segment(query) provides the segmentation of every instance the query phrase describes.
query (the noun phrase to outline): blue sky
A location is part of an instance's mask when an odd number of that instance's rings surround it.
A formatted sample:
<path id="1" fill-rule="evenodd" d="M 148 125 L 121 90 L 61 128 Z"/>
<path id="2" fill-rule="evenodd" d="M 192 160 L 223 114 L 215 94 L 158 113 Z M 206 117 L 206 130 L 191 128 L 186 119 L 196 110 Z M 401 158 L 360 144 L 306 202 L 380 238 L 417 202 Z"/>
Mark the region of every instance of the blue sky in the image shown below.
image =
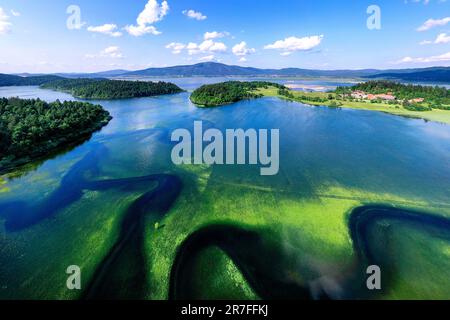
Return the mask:
<path id="1" fill-rule="evenodd" d="M 450 0 L 292 0 L 288 1 L 258 0 L 135 0 L 129 1 L 93 0 L 0 0 L 0 72 L 90 72 L 114 69 L 138 69 L 196 63 L 203 61 L 217 61 L 229 64 L 269 68 L 295 67 L 321 69 L 400 68 L 435 66 L 450 66 Z M 380 29 L 369 29 L 366 22 L 374 13 L 366 13 L 370 5 L 377 5 L 381 12 Z M 78 15 L 67 14 L 67 8 L 75 4 L 80 10 L 80 24 L 76 23 Z"/>

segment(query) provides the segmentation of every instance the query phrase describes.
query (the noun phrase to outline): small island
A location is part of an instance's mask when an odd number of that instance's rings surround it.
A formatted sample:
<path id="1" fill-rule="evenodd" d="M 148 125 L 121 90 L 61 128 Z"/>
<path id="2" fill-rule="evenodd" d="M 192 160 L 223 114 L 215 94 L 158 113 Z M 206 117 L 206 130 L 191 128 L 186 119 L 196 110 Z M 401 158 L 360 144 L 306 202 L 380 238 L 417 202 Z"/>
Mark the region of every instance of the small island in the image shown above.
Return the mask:
<path id="1" fill-rule="evenodd" d="M 81 78 L 79 79 L 64 79 L 47 82 L 41 85 L 41 88 L 65 92 L 70 94 L 77 98 L 84 99 L 106 100 L 115 99 L 120 99 L 155 96 L 160 95 L 173 94 L 182 92 L 183 90 L 173 83 L 165 82 L 124 81 L 122 80 L 95 79 L 87 79 Z"/>
<path id="2" fill-rule="evenodd" d="M 37 99 L 28 100 L 16 98 L 0 98 L 0 172 L 15 166 L 25 164 L 59 149 L 60 147 L 73 145 L 89 138 L 91 134 L 106 125 L 112 118 L 109 113 L 100 106 L 85 102 L 64 101 L 64 102 L 57 101 L 50 103 Z"/>
<path id="3" fill-rule="evenodd" d="M 261 93 L 255 92 L 259 89 L 266 89 L 264 90 L 273 89 L 288 89 L 282 85 L 275 83 L 260 81 L 247 82 L 235 81 L 226 82 L 208 85 L 205 85 L 197 89 L 191 94 L 190 99 L 192 102 L 198 106 L 205 107 L 214 107 L 233 103 L 247 99 L 252 99 L 265 96 Z"/>

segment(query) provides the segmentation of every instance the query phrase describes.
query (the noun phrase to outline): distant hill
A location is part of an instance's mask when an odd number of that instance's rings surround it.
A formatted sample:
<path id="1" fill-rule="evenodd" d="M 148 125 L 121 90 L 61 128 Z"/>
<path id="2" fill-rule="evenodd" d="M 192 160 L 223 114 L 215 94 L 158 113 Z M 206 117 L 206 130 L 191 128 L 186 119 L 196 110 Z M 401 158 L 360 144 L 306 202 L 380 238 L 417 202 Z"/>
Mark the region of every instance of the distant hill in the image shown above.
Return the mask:
<path id="1" fill-rule="evenodd" d="M 128 70 L 124 70 L 119 69 L 115 70 L 112 70 L 94 73 L 59 73 L 55 74 L 55 75 L 66 78 L 74 78 L 72 79 L 81 78 L 109 78 L 116 77 L 120 76 L 124 74 L 130 73 L 130 71 Z"/>
<path id="2" fill-rule="evenodd" d="M 321 77 L 342 78 L 389 78 L 408 81 L 419 81 L 450 82 L 450 67 L 440 67 L 412 69 L 403 69 L 381 70 L 373 69 L 351 70 L 316 70 L 296 68 L 272 69 L 263 69 L 230 65 L 212 62 L 208 62 L 191 65 L 185 65 L 161 68 L 152 68 L 120 74 L 121 77 L 180 77 L 203 76 L 209 77 L 226 76 L 262 76 L 285 77 L 294 77 L 317 78 Z"/>
<path id="3" fill-rule="evenodd" d="M 381 70 L 373 69 L 351 70 L 316 70 L 296 68 L 270 69 L 262 69 L 250 67 L 245 67 L 212 62 L 205 62 L 192 65 L 186 65 L 158 68 L 152 68 L 135 71 L 129 71 L 120 69 L 94 73 L 60 73 L 52 75 L 37 75 L 23 74 L 27 77 L 21 77 L 17 75 L 4 75 L 0 74 L 0 87 L 3 83 L 21 83 L 18 85 L 34 84 L 41 84 L 47 82 L 46 77 L 81 78 L 111 78 L 162 77 L 191 77 L 195 76 L 208 77 L 222 77 L 226 76 L 249 77 L 289 77 L 314 78 L 379 79 L 390 79 L 419 82 L 439 82 L 450 83 L 450 67 L 441 67 L 406 69 L 401 69 Z M 19 84 L 7 84 L 10 85 L 17 85 Z"/>
<path id="4" fill-rule="evenodd" d="M 450 83 L 450 68 L 431 68 L 423 71 L 403 72 L 389 72 L 366 76 L 366 78 L 373 79 L 387 79 L 408 81 L 421 82 L 437 82 Z"/>
<path id="5" fill-rule="evenodd" d="M 274 69 L 263 69 L 230 65 L 212 62 L 207 62 L 191 65 L 187 65 L 159 68 L 151 68 L 122 74 L 121 76 L 146 76 L 151 77 L 170 76 L 174 77 L 179 76 L 185 77 L 198 76 L 205 76 L 209 77 L 220 76 L 287 76 L 310 77 L 360 77 L 375 74 L 380 71 L 370 69 L 364 70 L 313 70 L 296 68 Z"/>
<path id="6" fill-rule="evenodd" d="M 228 76 L 235 75 L 246 76 L 263 74 L 261 69 L 227 65 L 218 63 L 208 62 L 210 63 L 202 63 L 191 65 L 176 66 L 161 68 L 151 68 L 143 70 L 126 73 L 124 76 L 183 76 L 187 77 L 192 76 Z"/>
<path id="7" fill-rule="evenodd" d="M 31 76 L 25 77 L 15 75 L 1 74 L 0 74 L 0 86 L 21 86 L 40 85 L 52 81 L 63 79 L 64 78 L 54 75 Z"/>

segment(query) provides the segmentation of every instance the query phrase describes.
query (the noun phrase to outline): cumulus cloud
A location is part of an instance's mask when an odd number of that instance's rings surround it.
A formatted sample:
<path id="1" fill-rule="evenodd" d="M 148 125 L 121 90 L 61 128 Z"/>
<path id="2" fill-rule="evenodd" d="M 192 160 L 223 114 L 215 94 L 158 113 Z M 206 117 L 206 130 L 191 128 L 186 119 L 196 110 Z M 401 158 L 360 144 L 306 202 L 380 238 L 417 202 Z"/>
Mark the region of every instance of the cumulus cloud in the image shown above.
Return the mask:
<path id="1" fill-rule="evenodd" d="M 97 58 L 106 58 L 119 59 L 123 59 L 124 57 L 119 47 L 115 46 L 110 46 L 101 51 L 100 53 L 96 54 L 86 54 L 85 57 L 90 59 Z"/>
<path id="2" fill-rule="evenodd" d="M 443 33 L 439 34 L 435 41 L 435 44 L 440 44 L 449 43 L 450 41 L 450 35 L 447 35 L 446 33 Z"/>
<path id="3" fill-rule="evenodd" d="M 186 48 L 186 45 L 181 43 L 171 42 L 173 43 L 171 43 L 167 45 L 166 46 L 167 49 L 171 49 L 173 54 L 179 54 L 183 51 L 182 50 Z"/>
<path id="4" fill-rule="evenodd" d="M 162 34 L 152 24 L 162 20 L 168 13 L 169 9 L 168 1 L 163 1 L 160 6 L 156 0 L 149 0 L 144 9 L 139 15 L 136 21 L 138 25 L 129 25 L 125 27 L 125 30 L 131 35 L 138 37 L 146 34 L 150 34 L 157 35 Z"/>
<path id="5" fill-rule="evenodd" d="M 99 33 L 107 35 L 114 37 L 118 37 L 122 36 L 122 33 L 118 31 L 117 30 L 117 25 L 113 24 L 103 24 L 105 25 L 97 26 L 90 26 L 86 29 L 90 32 Z"/>
<path id="6" fill-rule="evenodd" d="M 128 25 L 130 26 L 126 26 L 125 29 L 130 35 L 138 37 L 147 34 L 159 35 L 162 33 L 155 28 L 157 27 L 151 26 L 146 26 L 142 25 L 138 26 Z"/>
<path id="7" fill-rule="evenodd" d="M 434 41 L 426 40 L 420 42 L 419 44 L 422 45 L 439 44 L 443 44 L 450 43 L 450 35 L 448 35 L 445 33 L 440 33 Z"/>
<path id="8" fill-rule="evenodd" d="M 211 51 L 212 52 L 223 52 L 227 50 L 227 46 L 224 43 L 220 42 L 215 42 L 212 40 L 206 40 L 199 45 L 198 44 L 198 49 L 203 52 Z"/>
<path id="9" fill-rule="evenodd" d="M 200 12 L 197 12 L 191 9 L 189 10 L 183 10 L 182 13 L 186 16 L 191 19 L 199 20 L 199 21 L 208 19 L 206 18 L 208 17 L 204 15 Z"/>
<path id="10" fill-rule="evenodd" d="M 264 49 L 270 49 L 282 51 L 281 55 L 285 56 L 293 53 L 297 51 L 306 51 L 312 49 L 320 44 L 324 36 L 322 35 L 317 35 L 315 36 L 306 37 L 300 38 L 294 37 L 290 37 L 283 40 L 279 40 L 271 44 L 265 46 Z"/>
<path id="11" fill-rule="evenodd" d="M 435 27 L 448 25 L 447 24 L 450 22 L 450 17 L 446 17 L 442 19 L 429 19 L 422 25 L 418 28 L 417 27 L 417 31 L 421 32 L 429 30 Z"/>
<path id="12" fill-rule="evenodd" d="M 256 49 L 247 47 L 247 43 L 244 41 L 243 41 L 240 43 L 235 45 L 232 49 L 233 54 L 240 57 L 245 57 L 245 56 L 256 52 Z"/>
<path id="13" fill-rule="evenodd" d="M 178 54 L 182 52 L 182 50 L 186 50 L 189 55 L 194 55 L 204 53 L 216 53 L 223 52 L 227 51 L 227 47 L 224 43 L 220 42 L 216 42 L 212 40 L 206 40 L 199 44 L 191 42 L 186 45 L 182 43 L 176 43 L 174 42 L 167 45 L 166 46 L 167 49 L 171 49 L 173 54 Z"/>
<path id="14" fill-rule="evenodd" d="M 396 64 L 411 63 L 428 63 L 443 62 L 450 61 L 450 52 L 448 52 L 441 55 L 432 56 L 428 57 L 414 57 L 416 58 L 410 57 L 405 57 L 402 59 L 396 62 Z"/>
<path id="15" fill-rule="evenodd" d="M 0 8 L 0 35 L 9 33 L 11 29 L 12 24 L 9 21 L 9 17 L 1 7 Z"/>
<path id="16" fill-rule="evenodd" d="M 204 35 L 204 40 L 208 40 L 220 38 L 231 35 L 227 32 L 220 32 L 215 31 L 211 32 L 206 32 Z"/>
<path id="17" fill-rule="evenodd" d="M 12 9 L 11 11 L 10 9 L 11 14 L 15 17 L 17 17 L 21 16 L 21 13 Z"/>

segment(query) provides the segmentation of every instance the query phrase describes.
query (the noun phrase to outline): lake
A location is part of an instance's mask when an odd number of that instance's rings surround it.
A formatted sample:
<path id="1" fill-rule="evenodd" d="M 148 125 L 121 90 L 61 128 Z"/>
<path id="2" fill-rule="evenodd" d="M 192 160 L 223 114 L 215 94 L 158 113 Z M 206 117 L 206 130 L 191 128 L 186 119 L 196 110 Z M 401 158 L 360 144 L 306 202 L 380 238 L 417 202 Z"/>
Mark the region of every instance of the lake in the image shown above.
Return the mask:
<path id="1" fill-rule="evenodd" d="M 272 276 L 299 289 L 291 291 L 303 298 L 304 289 L 314 297 L 324 291 L 328 297 L 415 298 L 450 298 L 450 236 L 448 231 L 383 216 L 367 230 L 367 236 L 392 280 L 389 289 L 375 295 L 349 285 L 355 274 L 362 279 L 366 272 L 355 267 L 357 256 L 348 223 L 352 209 L 368 205 L 388 205 L 446 218 L 450 218 L 450 125 L 368 111 L 310 106 L 269 98 L 241 102 L 220 108 L 198 109 L 189 100 L 189 92 L 167 96 L 110 101 L 90 101 L 103 105 L 114 119 L 88 141 L 4 176 L 0 178 L 0 298 L 74 299 L 85 296 L 94 297 L 168 299 L 174 280 L 174 263 L 183 245 L 197 231 L 214 226 L 219 228 L 216 234 L 232 234 L 244 239 L 254 233 L 258 238 L 237 245 L 223 238 L 199 249 L 197 244 L 195 259 L 189 262 L 189 284 L 180 284 L 184 294 L 194 298 L 247 298 L 264 297 L 264 286 Z M 204 127 L 221 129 L 280 129 L 280 170 L 277 176 L 259 176 L 259 166 L 243 165 L 196 165 L 176 166 L 171 162 L 171 132 L 179 127 L 192 131 L 195 120 L 202 120 Z M 2 97 L 40 98 L 47 101 L 75 99 L 67 94 L 30 87 L 3 87 L 0 91 Z M 89 293 L 66 289 L 66 268 L 71 265 L 81 266 L 83 286 Z M 204 83 L 218 82 L 216 78 L 174 79 L 183 89 L 192 90 Z M 246 259 L 238 259 L 255 249 L 267 251 L 267 257 L 277 258 L 277 263 L 260 260 L 264 254 Z M 292 83 L 299 86 L 333 88 L 338 83 Z M 261 282 L 247 270 L 258 270 Z"/>

